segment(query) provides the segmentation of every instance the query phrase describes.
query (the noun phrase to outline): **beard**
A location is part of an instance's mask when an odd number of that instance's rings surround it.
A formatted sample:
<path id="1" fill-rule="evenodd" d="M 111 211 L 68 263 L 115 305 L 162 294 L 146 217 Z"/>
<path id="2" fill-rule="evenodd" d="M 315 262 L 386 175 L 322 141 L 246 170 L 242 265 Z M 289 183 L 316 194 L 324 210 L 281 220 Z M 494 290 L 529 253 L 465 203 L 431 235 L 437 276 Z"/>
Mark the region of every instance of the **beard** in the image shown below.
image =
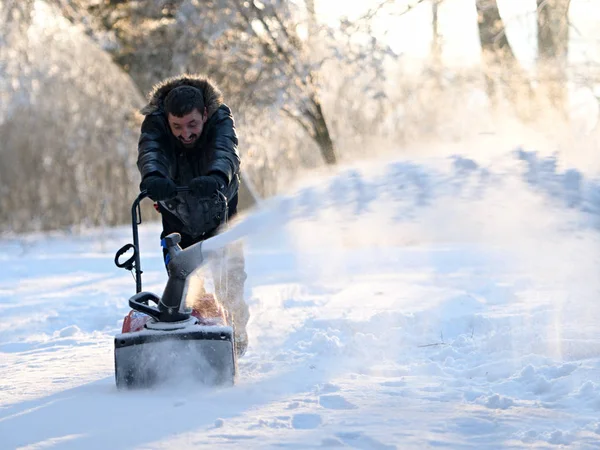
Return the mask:
<path id="1" fill-rule="evenodd" d="M 189 140 L 187 141 L 186 141 L 181 137 L 178 138 L 179 142 L 181 143 L 184 148 L 189 149 L 193 148 L 198 140 L 198 136 L 196 135 L 191 135 Z"/>

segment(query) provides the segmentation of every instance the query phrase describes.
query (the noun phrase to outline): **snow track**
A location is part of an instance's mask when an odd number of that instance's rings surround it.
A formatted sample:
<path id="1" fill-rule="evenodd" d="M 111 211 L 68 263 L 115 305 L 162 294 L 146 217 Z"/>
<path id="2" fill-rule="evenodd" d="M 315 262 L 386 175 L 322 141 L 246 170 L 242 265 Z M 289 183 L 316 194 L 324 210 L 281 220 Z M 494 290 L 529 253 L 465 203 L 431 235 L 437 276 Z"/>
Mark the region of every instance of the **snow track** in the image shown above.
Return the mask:
<path id="1" fill-rule="evenodd" d="M 113 252 L 130 239 L 127 227 L 73 237 L 54 235 L 7 238 L 0 242 L 0 256 L 5 268 L 0 277 L 0 432 L 2 448 L 282 448 L 346 447 L 363 449 L 422 448 L 498 448 L 549 447 L 600 448 L 600 340 L 596 321 L 600 314 L 599 245 L 600 189 L 597 181 L 572 168 L 561 168 L 558 160 L 519 150 L 487 163 L 462 157 L 381 163 L 344 171 L 329 179 L 315 181 L 290 196 L 270 200 L 263 211 L 249 216 L 220 238 L 222 242 L 247 235 L 248 296 L 251 312 L 249 353 L 240 361 L 240 383 L 231 389 L 207 389 L 183 385 L 142 392 L 117 392 L 113 381 L 112 340 L 127 309 L 126 300 L 135 287 L 130 276 L 112 266 Z M 142 225 L 142 258 L 145 288 L 160 293 L 164 280 L 156 224 Z"/>

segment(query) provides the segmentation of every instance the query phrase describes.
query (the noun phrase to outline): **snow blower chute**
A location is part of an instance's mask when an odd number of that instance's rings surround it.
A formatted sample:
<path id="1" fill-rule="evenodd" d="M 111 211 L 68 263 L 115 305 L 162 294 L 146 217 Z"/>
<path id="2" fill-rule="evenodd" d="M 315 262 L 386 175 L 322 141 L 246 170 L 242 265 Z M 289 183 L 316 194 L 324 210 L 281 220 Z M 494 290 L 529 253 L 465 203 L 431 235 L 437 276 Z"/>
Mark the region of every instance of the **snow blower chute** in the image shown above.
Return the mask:
<path id="1" fill-rule="evenodd" d="M 179 245 L 181 237 L 176 232 L 167 236 L 161 242 L 167 253 L 167 264 L 168 280 L 161 297 L 142 290 L 138 227 L 141 222 L 140 202 L 148 195 L 144 190 L 133 203 L 132 212 L 133 244 L 127 244 L 116 252 L 115 261 L 116 266 L 135 272 L 136 292 L 129 300 L 130 311 L 124 319 L 121 333 L 115 336 L 114 347 L 116 386 L 120 388 L 146 387 L 159 383 L 172 381 L 180 377 L 187 380 L 192 379 L 205 384 L 233 384 L 236 376 L 237 359 L 234 347 L 234 334 L 226 313 L 214 294 L 205 291 L 203 280 L 193 273 L 218 251 L 203 248 L 208 241 L 200 242 L 183 250 Z M 221 220 L 225 221 L 227 216 L 227 199 L 221 195 L 216 201 L 223 206 Z M 120 257 L 132 251 L 132 256 L 120 263 Z M 188 188 L 178 188 L 180 193 Z"/>

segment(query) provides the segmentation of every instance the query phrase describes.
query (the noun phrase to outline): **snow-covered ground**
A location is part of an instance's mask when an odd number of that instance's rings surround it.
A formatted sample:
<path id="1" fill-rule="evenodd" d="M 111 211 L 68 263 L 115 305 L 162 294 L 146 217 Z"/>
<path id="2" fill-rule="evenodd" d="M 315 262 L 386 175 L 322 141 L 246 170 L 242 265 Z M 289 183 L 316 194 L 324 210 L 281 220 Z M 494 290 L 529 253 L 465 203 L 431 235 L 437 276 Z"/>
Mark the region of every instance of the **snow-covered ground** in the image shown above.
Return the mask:
<path id="1" fill-rule="evenodd" d="M 3 238 L 0 248 L 0 449 L 75 448 L 79 449 L 162 448 L 301 448 L 344 447 L 364 449 L 416 448 L 600 448 L 600 244 L 600 186 L 595 176 L 560 165 L 562 161 L 519 150 L 482 162 L 462 157 L 380 162 L 349 169 L 302 187 L 293 195 L 272 199 L 221 238 L 246 235 L 247 287 L 251 312 L 249 353 L 241 360 L 237 386 L 224 388 L 181 386 L 134 392 L 117 391 L 114 384 L 112 338 L 118 331 L 134 286 L 131 275 L 113 266 L 114 251 L 130 240 L 129 227 L 92 231 L 78 236 L 48 235 Z M 141 225 L 145 289 L 161 293 L 165 279 L 155 222 Z"/>

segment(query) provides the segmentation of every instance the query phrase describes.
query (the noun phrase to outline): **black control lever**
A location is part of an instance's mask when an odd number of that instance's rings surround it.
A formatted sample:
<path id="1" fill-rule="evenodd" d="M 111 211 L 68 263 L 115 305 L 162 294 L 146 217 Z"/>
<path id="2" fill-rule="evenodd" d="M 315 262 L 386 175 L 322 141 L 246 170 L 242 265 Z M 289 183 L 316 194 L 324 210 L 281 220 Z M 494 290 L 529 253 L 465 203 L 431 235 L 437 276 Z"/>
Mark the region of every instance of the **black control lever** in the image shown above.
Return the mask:
<path id="1" fill-rule="evenodd" d="M 137 248 L 132 244 L 130 243 L 125 245 L 117 251 L 114 261 L 116 266 L 130 271 L 133 270 L 137 254 Z M 119 259 L 120 257 L 131 249 L 133 250 L 133 255 L 124 262 L 120 262 Z"/>

